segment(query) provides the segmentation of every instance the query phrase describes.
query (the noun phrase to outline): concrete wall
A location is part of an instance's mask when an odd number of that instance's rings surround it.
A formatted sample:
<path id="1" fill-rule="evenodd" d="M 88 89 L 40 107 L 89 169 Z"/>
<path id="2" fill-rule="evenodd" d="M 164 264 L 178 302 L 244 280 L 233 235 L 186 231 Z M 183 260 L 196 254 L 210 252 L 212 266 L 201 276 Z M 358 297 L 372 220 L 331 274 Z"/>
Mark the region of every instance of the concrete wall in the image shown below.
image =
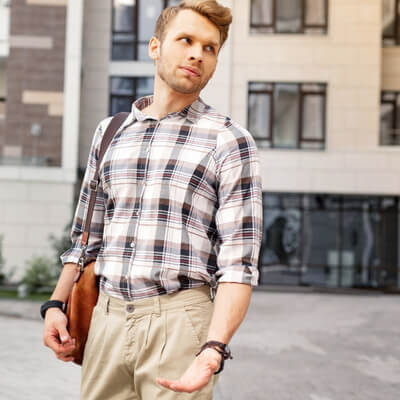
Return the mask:
<path id="1" fill-rule="evenodd" d="M 85 168 L 87 161 L 90 145 L 98 122 L 108 116 L 109 78 L 109 70 L 111 39 L 111 1 L 85 0 L 84 5 L 83 42 L 82 51 L 82 80 L 81 101 L 80 124 L 79 147 L 79 166 Z"/>
<path id="2" fill-rule="evenodd" d="M 381 0 L 337 0 L 329 2 L 328 35 L 285 35 L 249 34 L 250 9 L 248 1 L 234 1 L 233 90 L 233 117 L 246 127 L 247 99 L 247 81 L 256 80 L 287 82 L 327 82 L 327 141 L 325 151 L 287 151 L 275 149 L 260 151 L 263 169 L 263 188 L 268 191 L 303 192 L 320 192 L 388 194 L 397 194 L 400 189 L 400 173 L 399 148 L 383 148 L 379 146 L 380 93 L 381 87 Z"/>
<path id="3" fill-rule="evenodd" d="M 25 266 L 25 261 L 36 255 L 55 255 L 48 237 L 51 233 L 60 238 L 65 225 L 70 220 L 71 210 L 71 199 L 73 195 L 73 185 L 54 182 L 33 182 L 29 180 L 0 180 L 0 235 L 4 236 L 3 245 L 3 254 L 6 261 L 5 272 L 16 270 L 13 280 L 18 281 L 22 276 Z"/>

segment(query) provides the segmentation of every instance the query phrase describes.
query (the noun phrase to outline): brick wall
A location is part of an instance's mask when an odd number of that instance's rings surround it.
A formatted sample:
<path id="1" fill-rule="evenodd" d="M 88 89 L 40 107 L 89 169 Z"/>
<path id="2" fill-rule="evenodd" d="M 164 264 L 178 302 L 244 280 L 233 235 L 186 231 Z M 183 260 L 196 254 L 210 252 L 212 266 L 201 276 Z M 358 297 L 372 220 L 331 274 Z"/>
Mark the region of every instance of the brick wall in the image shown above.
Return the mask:
<path id="1" fill-rule="evenodd" d="M 10 50 L 7 71 L 7 112 L 4 130 L 0 130 L 2 146 L 1 155 L 5 163 L 29 164 L 34 163 L 52 166 L 61 166 L 61 160 L 64 66 L 66 7 L 61 0 L 56 6 L 53 2 L 32 2 L 28 0 L 13 0 L 11 4 L 10 27 Z M 41 124 L 41 132 L 39 136 L 32 136 L 31 127 L 33 123 Z"/>

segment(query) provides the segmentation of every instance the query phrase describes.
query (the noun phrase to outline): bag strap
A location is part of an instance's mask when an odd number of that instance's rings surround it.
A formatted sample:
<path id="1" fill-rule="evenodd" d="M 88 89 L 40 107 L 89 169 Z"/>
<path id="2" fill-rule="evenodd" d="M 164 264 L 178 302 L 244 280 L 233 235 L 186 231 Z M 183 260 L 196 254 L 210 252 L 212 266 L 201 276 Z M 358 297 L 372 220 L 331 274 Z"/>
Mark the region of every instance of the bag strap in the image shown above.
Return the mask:
<path id="1" fill-rule="evenodd" d="M 92 180 L 89 183 L 90 193 L 88 209 L 84 225 L 84 230 L 81 241 L 82 246 L 82 252 L 81 256 L 82 262 L 78 263 L 83 267 L 85 254 L 88 242 L 91 222 L 93 214 L 97 193 L 98 186 L 99 182 L 99 172 L 101 163 L 105 153 L 116 133 L 128 116 L 130 114 L 127 112 L 120 112 L 115 115 L 109 124 L 104 134 L 102 139 L 97 162 L 96 163 L 96 170 Z"/>

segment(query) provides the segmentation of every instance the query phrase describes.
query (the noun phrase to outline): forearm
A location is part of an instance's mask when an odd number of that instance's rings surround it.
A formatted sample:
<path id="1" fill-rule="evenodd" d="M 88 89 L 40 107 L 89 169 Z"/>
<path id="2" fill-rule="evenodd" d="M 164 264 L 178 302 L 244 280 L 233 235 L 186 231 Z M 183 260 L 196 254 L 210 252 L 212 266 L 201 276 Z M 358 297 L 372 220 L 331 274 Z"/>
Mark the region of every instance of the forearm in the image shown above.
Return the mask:
<path id="1" fill-rule="evenodd" d="M 219 284 L 214 302 L 214 309 L 207 340 L 215 340 L 224 343 L 229 343 L 233 335 L 240 325 L 246 315 L 250 301 L 252 291 L 252 287 L 247 284 L 225 282 Z"/>
<path id="2" fill-rule="evenodd" d="M 52 300 L 59 300 L 65 303 L 72 289 L 74 279 L 77 273 L 76 266 L 78 265 L 74 263 L 65 263 L 62 271 L 58 280 L 56 287 L 53 292 L 50 298 Z"/>

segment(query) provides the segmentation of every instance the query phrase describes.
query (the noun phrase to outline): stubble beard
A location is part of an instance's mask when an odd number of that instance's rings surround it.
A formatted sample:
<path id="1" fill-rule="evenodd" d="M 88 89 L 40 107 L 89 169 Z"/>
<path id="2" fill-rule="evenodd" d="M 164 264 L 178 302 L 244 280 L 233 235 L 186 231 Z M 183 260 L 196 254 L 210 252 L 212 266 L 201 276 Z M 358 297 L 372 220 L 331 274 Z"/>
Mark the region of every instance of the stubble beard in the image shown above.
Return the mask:
<path id="1" fill-rule="evenodd" d="M 192 85 L 188 86 L 180 83 L 180 79 L 185 80 L 190 80 L 190 78 L 178 78 L 174 73 L 174 66 L 168 65 L 163 60 L 162 53 L 160 49 L 160 57 L 157 64 L 157 72 L 161 80 L 168 86 L 174 90 L 180 93 L 187 94 L 192 94 L 201 91 L 207 84 L 211 76 L 204 81 L 200 80 L 196 83 L 192 81 Z"/>

